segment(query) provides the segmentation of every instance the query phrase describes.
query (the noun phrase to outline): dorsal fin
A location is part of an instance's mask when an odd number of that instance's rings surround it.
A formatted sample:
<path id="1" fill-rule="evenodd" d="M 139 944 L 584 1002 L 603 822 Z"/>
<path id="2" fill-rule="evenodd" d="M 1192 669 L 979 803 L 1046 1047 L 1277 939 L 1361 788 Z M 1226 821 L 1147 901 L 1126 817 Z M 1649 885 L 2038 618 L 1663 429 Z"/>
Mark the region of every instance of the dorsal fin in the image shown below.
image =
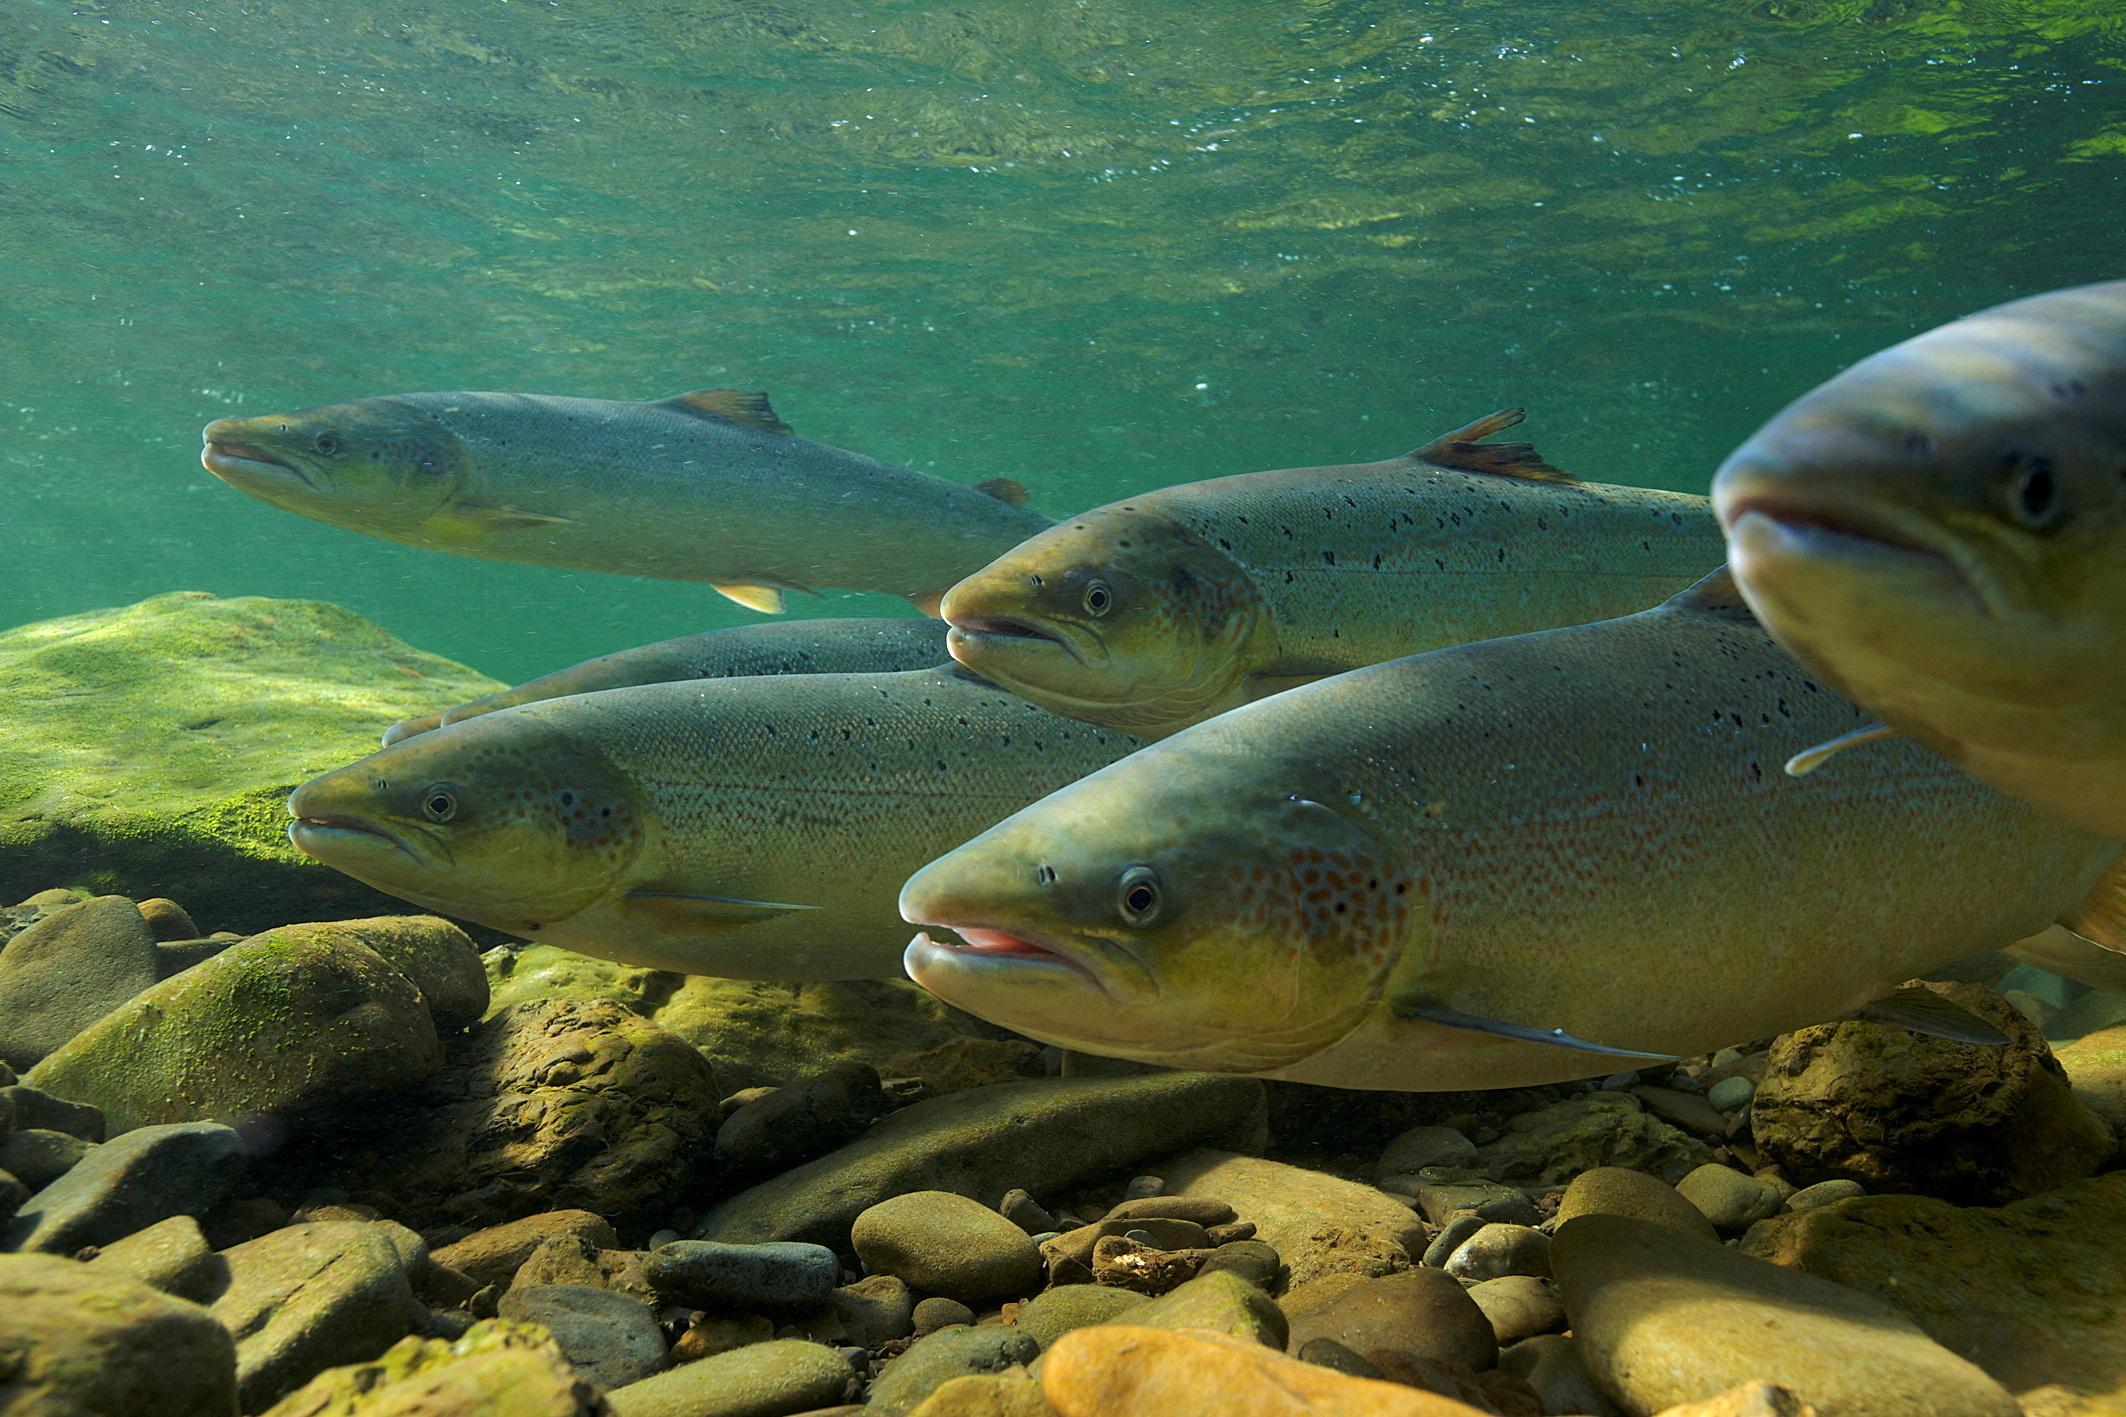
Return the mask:
<path id="1" fill-rule="evenodd" d="M 1754 620 L 1754 614 L 1743 598 L 1729 568 L 1723 565 L 1666 602 L 1664 607 L 1732 618 Z"/>
<path id="2" fill-rule="evenodd" d="M 1003 477 L 996 477 L 981 480 L 973 485 L 975 490 L 1013 507 L 1024 507 L 1029 499 L 1029 493 L 1026 487 L 1014 479 Z"/>
<path id="3" fill-rule="evenodd" d="M 1452 469 L 1488 473 L 1551 482 L 1576 482 L 1580 479 L 1547 463 L 1531 444 L 1481 444 L 1481 440 L 1518 424 L 1525 418 L 1525 408 L 1514 407 L 1500 411 L 1440 437 L 1405 455 L 1410 459 Z"/>
<path id="4" fill-rule="evenodd" d="M 689 392 L 656 401 L 658 406 L 692 416 L 709 418 L 764 433 L 787 435 L 793 430 L 774 413 L 765 392 L 729 389 L 707 389 Z"/>

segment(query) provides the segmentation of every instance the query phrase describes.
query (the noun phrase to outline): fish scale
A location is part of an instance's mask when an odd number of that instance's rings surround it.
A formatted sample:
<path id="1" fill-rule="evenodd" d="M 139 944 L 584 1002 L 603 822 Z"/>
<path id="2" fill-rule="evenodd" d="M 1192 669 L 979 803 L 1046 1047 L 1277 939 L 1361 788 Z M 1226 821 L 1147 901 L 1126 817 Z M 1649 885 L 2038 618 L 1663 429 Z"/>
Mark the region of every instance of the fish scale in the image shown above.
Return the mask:
<path id="1" fill-rule="evenodd" d="M 1704 498 L 1655 490 L 1554 482 L 1430 467 L 1411 458 L 1359 466 L 1294 469 L 1214 480 L 1127 503 L 1172 517 L 1228 553 L 1254 579 L 1276 630 L 1282 671 L 1330 674 L 1446 645 L 1608 617 L 1657 602 L 1705 574 L 1721 557 L 1717 529 Z"/>
<path id="2" fill-rule="evenodd" d="M 1135 959 L 1107 976 L 1108 994 L 1064 1007 L 1061 982 L 967 950 L 917 943 L 910 972 L 951 1003 L 1048 1041 L 1177 1065 L 1249 1071 L 1332 1085 L 1420 1090 L 1529 1085 L 1615 1070 L 1615 1057 L 1430 1020 L 1426 1009 L 1664 1055 L 1688 1055 L 1852 1012 L 1937 964 L 2033 936 L 2082 902 L 2118 846 L 2054 822 L 1909 743 L 1882 748 L 1866 772 L 1790 779 L 1779 768 L 1796 735 L 1842 733 L 1865 718 L 1782 652 L 1746 612 L 1725 577 L 1639 616 L 1423 654 L 1320 681 L 1184 731 L 1029 808 L 916 875 L 902 897 L 910 920 L 1017 931 L 1093 962 Z M 1326 843 L 1377 866 L 1342 882 L 1339 919 L 1379 919 L 1392 884 L 1407 882 L 1416 904 L 1356 949 L 1319 931 L 1267 928 L 1296 852 Z M 1102 911 L 1101 881 L 1146 864 L 1170 881 L 1173 924 L 1132 933 Z M 1062 882 L 1037 892 L 1025 884 L 1039 864 Z M 1127 981 L 1141 967 L 1159 982 L 1140 998 Z M 1261 1018 L 1266 998 L 1314 1000 Z"/>

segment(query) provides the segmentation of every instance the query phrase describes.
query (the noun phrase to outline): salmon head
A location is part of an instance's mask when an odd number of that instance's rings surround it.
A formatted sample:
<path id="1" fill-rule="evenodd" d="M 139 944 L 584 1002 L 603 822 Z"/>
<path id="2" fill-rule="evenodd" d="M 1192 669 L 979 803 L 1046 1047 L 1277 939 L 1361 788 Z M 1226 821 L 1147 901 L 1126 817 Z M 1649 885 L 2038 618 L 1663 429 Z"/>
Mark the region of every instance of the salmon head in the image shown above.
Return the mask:
<path id="1" fill-rule="evenodd" d="M 205 427 L 202 463 L 214 476 L 246 493 L 301 515 L 373 535 L 404 535 L 413 532 L 455 500 L 465 479 L 466 459 L 460 439 L 428 412 L 401 397 L 379 397 L 255 417 L 216 420 Z"/>
<path id="2" fill-rule="evenodd" d="M 1249 785 L 1245 755 L 1236 751 L 1198 772 L 1202 759 L 1172 759 L 1156 745 L 1039 801 L 922 869 L 905 884 L 899 901 L 904 919 L 929 928 L 913 940 L 903 960 L 911 979 L 950 1003 L 1022 1033 L 1067 1047 L 1181 1068 L 1259 1073 L 1289 1067 L 1343 1037 L 1373 1009 L 1414 925 L 1418 887 L 1366 825 L 1324 803 Z"/>
<path id="3" fill-rule="evenodd" d="M 2055 731 L 2034 725 L 2083 703 L 2120 701 L 2111 667 L 2126 638 L 2126 281 L 2035 296 L 1953 322 L 1865 359 L 1785 408 L 1724 463 L 1713 490 L 1739 586 L 1768 629 L 1804 662 L 1894 728 L 1986 775 L 1970 758 L 2021 753 Z"/>
<path id="4" fill-rule="evenodd" d="M 435 910 L 519 934 L 531 934 L 619 893 L 621 880 L 642 852 L 648 827 L 633 785 L 596 744 L 546 725 L 532 706 L 422 733 L 300 786 L 289 799 L 290 839 L 303 852 L 371 886 Z"/>
<path id="5" fill-rule="evenodd" d="M 1242 685 L 1267 644 L 1271 630 L 1262 598 L 1246 572 L 1226 553 L 1185 526 L 1149 508 L 1122 503 L 1073 518 L 1032 538 L 950 589 L 941 604 L 951 654 L 972 671 L 1052 711 L 1145 736 L 1162 736 L 1245 701 Z"/>

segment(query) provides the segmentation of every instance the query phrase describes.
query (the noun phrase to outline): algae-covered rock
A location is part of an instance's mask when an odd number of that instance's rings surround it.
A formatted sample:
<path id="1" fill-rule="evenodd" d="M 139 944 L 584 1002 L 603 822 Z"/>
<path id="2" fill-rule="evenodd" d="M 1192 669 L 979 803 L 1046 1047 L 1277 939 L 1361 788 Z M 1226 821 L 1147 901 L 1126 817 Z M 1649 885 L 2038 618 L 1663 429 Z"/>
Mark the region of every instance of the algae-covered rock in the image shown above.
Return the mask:
<path id="1" fill-rule="evenodd" d="M 547 945 L 494 950 L 485 955 L 493 1011 L 545 999 L 614 1000 L 702 1051 L 727 1090 L 795 1082 L 839 1063 L 865 1063 L 883 1071 L 886 1061 L 929 1050 L 962 1037 L 992 1038 L 1000 1031 L 952 1008 L 906 981 L 852 981 L 800 984 L 687 976 L 601 960 Z"/>
<path id="2" fill-rule="evenodd" d="M 0 900 L 66 881 L 139 899 L 168 895 L 212 908 L 214 923 L 252 932 L 291 920 L 380 913 L 388 898 L 299 854 L 286 840 L 285 798 L 295 785 L 373 752 L 385 724 L 491 692 L 497 684 L 453 662 L 412 649 L 354 612 L 320 601 L 232 598 L 183 592 L 0 632 L 0 796 Z"/>
<path id="3" fill-rule="evenodd" d="M 1760 1223 L 1741 1242 L 1744 1252 L 1875 1295 L 1903 1311 L 1937 1342 L 1982 1367 L 2034 1410 L 2033 1394 L 2044 1392 L 2099 1401 L 2091 1410 L 2120 1410 L 2101 1403 L 2126 1396 L 2126 1172 L 2112 1172 L 1998 1208 L 1960 1208 L 1936 1199 L 1909 1195 L 1859 1197 Z"/>
<path id="4" fill-rule="evenodd" d="M 1134 1078 L 1045 1080 L 993 1085 L 929 1100 L 894 1113 L 848 1146 L 718 1204 L 697 1227 L 701 1238 L 730 1241 L 803 1240 L 846 1251 L 856 1216 L 882 1199 L 913 1190 L 949 1190 L 985 1203 L 1015 1186 L 1051 1195 L 1081 1183 L 1115 1175 L 1153 1156 L 1207 1140 L 1261 1146 L 1262 1090 L 1252 1079 L 1220 1075 L 1163 1073 Z"/>
<path id="5" fill-rule="evenodd" d="M 156 1122 L 296 1115 L 403 1086 L 433 1072 L 443 1057 L 426 1001 L 405 974 L 363 943 L 362 921 L 336 925 L 294 926 L 252 937 L 142 992 L 58 1049 L 28 1074 L 30 1084 L 61 1097 L 101 1108 L 111 1133 Z"/>
<path id="6" fill-rule="evenodd" d="M 574 1374 L 552 1337 L 542 1327 L 486 1319 L 455 1340 L 403 1338 L 373 1361 L 328 1369 L 269 1409 L 265 1417 L 491 1417 L 606 1417 L 611 1412 L 592 1383 Z"/>
<path id="7" fill-rule="evenodd" d="M 2091 1174 L 2116 1148 L 2110 1128 L 2077 1098 L 2037 1027 L 2003 1000 L 1976 985 L 1950 983 L 1928 986 L 2008 1035 L 2005 1047 L 1959 1043 L 1861 1019 L 1813 1026 L 1777 1039 L 1751 1109 L 1752 1130 L 1759 1149 L 1797 1183 L 1836 1178 L 1855 1179 L 1874 1191 L 1912 1191 L 1969 1203 L 1994 1203 L 2058 1186 Z"/>
<path id="8" fill-rule="evenodd" d="M 53 1256 L 0 1255 L 0 1411 L 58 1417 L 233 1417 L 237 1409 L 236 1363 L 232 1338 L 206 1310 L 114 1273 Z"/>
<path id="9" fill-rule="evenodd" d="M 373 1198 L 394 1212 L 437 1217 L 471 1225 L 490 1225 L 557 1208 L 583 1208 L 623 1226 L 637 1219 L 656 1223 L 705 1187 L 720 1096 L 711 1066 L 689 1045 L 615 1003 L 552 1001 L 515 1007 L 493 1017 L 452 1047 L 447 1065 L 385 1112 L 346 1123 L 309 1157 L 321 1180 Z"/>

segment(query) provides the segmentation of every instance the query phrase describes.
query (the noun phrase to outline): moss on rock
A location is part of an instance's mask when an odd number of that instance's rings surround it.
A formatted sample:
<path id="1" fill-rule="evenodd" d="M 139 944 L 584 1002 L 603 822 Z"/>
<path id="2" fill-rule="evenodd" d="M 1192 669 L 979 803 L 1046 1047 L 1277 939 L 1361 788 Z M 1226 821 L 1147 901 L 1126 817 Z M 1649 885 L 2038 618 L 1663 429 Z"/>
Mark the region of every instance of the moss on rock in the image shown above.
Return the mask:
<path id="1" fill-rule="evenodd" d="M 143 899 L 165 894 L 189 902 L 211 926 L 254 931 L 296 919 L 382 913 L 388 898 L 301 855 L 286 840 L 285 796 L 302 781 L 373 752 L 386 724 L 493 691 L 498 684 L 454 662 L 413 649 L 357 614 L 328 602 L 181 593 L 0 631 L 0 677 L 11 689 L 0 701 L 0 900 L 63 883 Z"/>
<path id="2" fill-rule="evenodd" d="M 493 1013 L 517 1004 L 556 999 L 614 1001 L 695 1047 L 713 1064 L 719 1083 L 729 1090 L 795 1081 L 839 1062 L 860 1061 L 880 1068 L 888 1059 L 925 1052 L 958 1038 L 1003 1038 L 1003 1031 L 954 1009 L 906 981 L 849 981 L 801 984 L 686 976 L 600 960 L 548 945 L 517 950 L 495 949 L 485 954 Z"/>

